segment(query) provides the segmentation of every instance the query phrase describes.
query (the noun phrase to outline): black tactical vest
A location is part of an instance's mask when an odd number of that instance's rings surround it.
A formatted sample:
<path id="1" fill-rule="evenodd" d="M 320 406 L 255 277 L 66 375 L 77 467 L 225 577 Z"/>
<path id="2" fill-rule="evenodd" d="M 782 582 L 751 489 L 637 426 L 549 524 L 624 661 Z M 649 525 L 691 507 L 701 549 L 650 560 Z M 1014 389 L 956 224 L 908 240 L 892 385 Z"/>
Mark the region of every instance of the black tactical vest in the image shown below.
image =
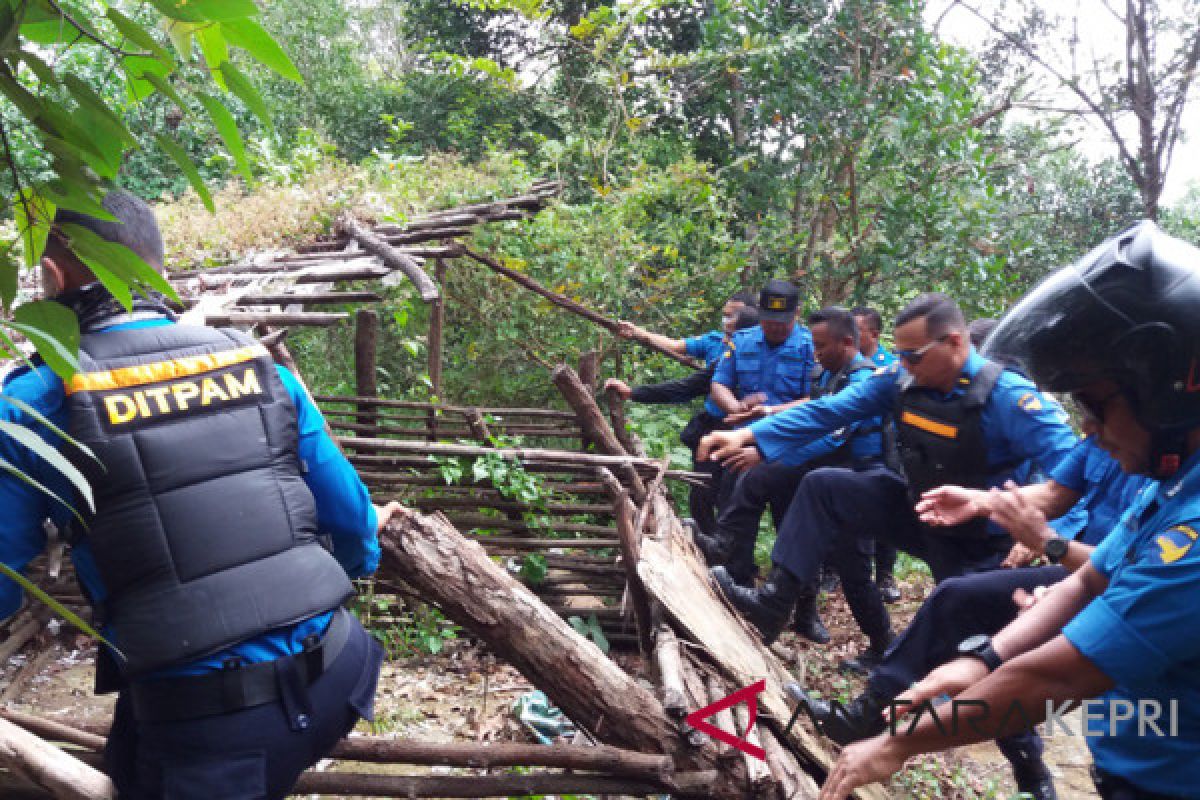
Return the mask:
<path id="1" fill-rule="evenodd" d="M 983 408 L 1003 369 L 1001 365 L 989 361 L 970 379 L 961 376 L 959 380 L 965 391 L 946 401 L 927 389 L 915 386 L 911 374 L 901 380 L 894 416 L 900 460 L 907 480 L 910 499 L 915 502 L 926 490 L 948 484 L 980 489 L 986 488 L 997 467 L 988 465 L 987 446 L 980 423 Z M 960 526 L 935 528 L 938 533 L 948 535 L 982 537 L 987 535 L 987 519 L 975 519 Z"/>
<path id="2" fill-rule="evenodd" d="M 127 658 L 122 671 L 131 677 L 205 656 L 267 631 L 304 620 L 337 607 L 354 592 L 342 567 L 316 540 L 317 515 L 313 498 L 301 476 L 295 409 L 265 348 L 243 333 L 194 326 L 170 325 L 82 335 L 79 373 L 66 385 L 70 434 L 90 448 L 101 464 L 77 453 L 72 459 L 94 488 L 96 508 L 80 535 L 89 542 L 108 596 L 97 610 L 102 622 L 112 626 L 117 645 Z"/>
<path id="3" fill-rule="evenodd" d="M 820 373 L 814 378 L 811 394 L 812 399 L 833 395 L 843 390 L 848 384 L 853 373 L 864 370 L 874 371 L 876 367 L 873 363 L 861 357 L 857 357 L 835 374 L 827 385 L 821 386 L 817 383 Z M 851 437 L 847 437 L 836 450 L 809 461 L 807 467 L 853 467 L 854 463 L 850 447 Z M 856 430 L 855 435 L 864 435 L 880 430 L 876 427 L 863 427 Z"/>

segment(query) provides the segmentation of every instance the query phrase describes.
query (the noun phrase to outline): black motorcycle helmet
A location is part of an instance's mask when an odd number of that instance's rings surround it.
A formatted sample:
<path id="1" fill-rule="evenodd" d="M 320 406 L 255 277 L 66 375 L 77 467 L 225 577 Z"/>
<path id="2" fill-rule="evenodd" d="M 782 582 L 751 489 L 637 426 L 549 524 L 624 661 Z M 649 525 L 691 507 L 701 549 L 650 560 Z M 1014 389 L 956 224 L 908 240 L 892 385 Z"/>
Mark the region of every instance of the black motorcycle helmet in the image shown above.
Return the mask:
<path id="1" fill-rule="evenodd" d="M 1114 380 L 1130 400 L 1139 422 L 1155 435 L 1155 471 L 1168 472 L 1182 454 L 1184 434 L 1200 422 L 1200 249 L 1164 233 L 1153 222 L 1145 221 L 1104 242 L 1076 263 L 1053 273 L 1011 309 L 988 339 L 984 350 L 989 357 L 1015 360 L 1035 383 L 1051 391 L 1070 392 L 1101 379 Z"/>

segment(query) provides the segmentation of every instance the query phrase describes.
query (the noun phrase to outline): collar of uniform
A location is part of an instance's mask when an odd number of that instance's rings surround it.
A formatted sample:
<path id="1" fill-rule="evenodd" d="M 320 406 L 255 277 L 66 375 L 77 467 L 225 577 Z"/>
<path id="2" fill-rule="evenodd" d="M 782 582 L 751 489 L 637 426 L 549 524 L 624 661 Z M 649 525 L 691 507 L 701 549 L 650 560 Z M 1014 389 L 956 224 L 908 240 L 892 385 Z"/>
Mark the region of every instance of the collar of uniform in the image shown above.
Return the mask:
<path id="1" fill-rule="evenodd" d="M 163 326 L 177 324 L 168 317 L 162 316 L 156 318 L 132 320 L 123 322 L 100 329 L 97 333 L 145 328 L 159 327 Z"/>
<path id="2" fill-rule="evenodd" d="M 972 346 L 969 354 L 962 368 L 959 378 L 951 391 L 939 395 L 944 398 L 949 398 L 963 394 L 970 383 L 987 362 Z M 930 389 L 934 392 L 938 392 L 938 389 Z"/>

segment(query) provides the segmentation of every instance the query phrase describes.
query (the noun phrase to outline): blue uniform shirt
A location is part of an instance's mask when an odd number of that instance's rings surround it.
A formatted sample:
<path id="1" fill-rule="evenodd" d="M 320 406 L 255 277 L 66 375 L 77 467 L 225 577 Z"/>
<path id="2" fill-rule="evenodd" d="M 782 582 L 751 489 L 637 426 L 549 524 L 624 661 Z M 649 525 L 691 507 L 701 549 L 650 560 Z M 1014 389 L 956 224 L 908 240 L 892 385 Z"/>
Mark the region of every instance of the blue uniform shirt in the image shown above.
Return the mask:
<path id="1" fill-rule="evenodd" d="M 1090 726 L 1087 741 L 1097 766 L 1147 791 L 1185 797 L 1200 797 L 1200 786 L 1195 777 L 1195 765 L 1200 755 L 1200 616 L 1195 611 L 1200 592 L 1200 547 L 1193 546 L 1200 534 L 1200 453 L 1192 453 L 1177 477 L 1146 487 L 1115 529 L 1092 553 L 1091 565 L 1109 580 L 1107 588 L 1064 627 L 1063 635 L 1117 685 L 1101 699 L 1109 702 L 1126 701 L 1141 709 L 1140 702 L 1157 702 L 1163 714 L 1157 722 L 1163 736 L 1133 719 L 1113 722 L 1111 711 Z M 1177 728 L 1170 736 L 1172 700 Z"/>
<path id="2" fill-rule="evenodd" d="M 880 367 L 885 367 L 889 366 L 897 361 L 897 357 L 891 352 L 881 343 L 879 343 L 875 353 L 869 358 L 873 363 Z"/>
<path id="3" fill-rule="evenodd" d="M 882 425 L 880 417 L 874 417 L 862 422 L 857 422 L 812 441 L 801 447 L 786 451 L 780 461 L 789 466 L 801 466 L 812 460 L 832 453 L 849 439 L 850 456 L 856 462 L 882 458 Z M 840 391 L 846 391 L 853 386 L 863 383 L 871 378 L 872 372 L 865 368 L 850 372 L 847 385 Z M 824 369 L 815 381 L 817 388 L 825 388 L 834 378 L 836 374 Z M 866 362 L 865 356 L 854 359 L 856 363 Z"/>
<path id="4" fill-rule="evenodd" d="M 686 354 L 695 358 L 702 359 L 706 367 L 714 367 L 726 350 L 726 337 L 722 331 L 713 330 L 706 333 L 684 339 Z"/>
<path id="5" fill-rule="evenodd" d="M 1048 476 L 1055 482 L 1080 494 L 1080 499 L 1069 513 L 1050 523 L 1060 535 L 1094 546 L 1115 529 L 1120 519 L 1144 487 L 1154 482 L 1150 477 L 1126 474 L 1120 467 L 1119 463 L 1098 446 L 1093 436 L 1081 441 Z M 1072 512 L 1082 511 L 1082 518 L 1073 524 L 1066 522 L 1068 517 L 1081 516 Z"/>
<path id="6" fill-rule="evenodd" d="M 781 405 L 808 395 L 815 361 L 811 334 L 805 326 L 796 324 L 787 339 L 779 345 L 771 346 L 766 342 L 761 325 L 735 332 L 730 345 L 717 365 L 713 381 L 727 387 L 740 399 L 757 392 L 765 392 L 767 405 Z"/>
<path id="7" fill-rule="evenodd" d="M 1043 470 L 1053 469 L 1075 446 L 1077 438 L 1066 423 L 1061 407 L 1043 396 L 1029 380 L 1006 369 L 999 377 L 981 413 L 980 423 L 986 444 L 989 466 L 1029 461 Z M 899 394 L 898 383 L 906 374 L 899 364 L 877 371 L 864 382 L 857 383 L 834 395 L 813 400 L 753 423 L 750 427 L 758 447 L 768 461 L 781 461 L 788 451 L 847 425 L 892 414 Z M 972 349 L 963 367 L 962 375 L 972 379 L 987 361 Z M 964 390 L 956 386 L 951 396 Z"/>
<path id="8" fill-rule="evenodd" d="M 685 347 L 687 354 L 693 357 L 703 359 L 707 368 L 714 369 L 725 353 L 729 345 L 726 335 L 721 331 L 714 330 L 707 333 L 685 339 Z M 705 397 L 704 410 L 717 419 L 723 419 L 726 413 L 709 397 Z"/>
<path id="9" fill-rule="evenodd" d="M 374 573 L 381 555 L 376 536 L 376 514 L 367 491 L 355 472 L 325 432 L 324 419 L 293 375 L 281 366 L 276 368 L 297 412 L 300 457 L 308 468 L 303 477 L 314 497 L 318 516 L 318 530 L 332 538 L 335 557 L 352 578 Z M 72 516 L 66 506 L 9 474 L 0 472 L 0 560 L 17 571 L 22 569 L 44 549 L 46 541 L 41 522 L 48 517 L 61 528 Z M 251 663 L 270 660 L 301 651 L 306 636 L 323 632 L 331 616 L 324 613 L 292 627 L 268 633 L 182 667 L 165 670 L 158 674 L 192 674 L 218 668 L 227 657 L 236 655 Z M 47 366 L 31 370 L 17 368 L 6 377 L 2 395 L 23 401 L 64 430 L 68 419 L 62 382 Z M 71 483 L 46 462 L 7 436 L 0 435 L 0 456 L 66 501 L 72 502 Z M 107 596 L 86 537 L 71 549 L 78 578 L 97 601 Z M 60 445 L 57 436 L 15 406 L 0 400 L 0 418 L 28 427 L 53 446 Z M 0 575 L 0 620 L 18 610 L 22 592 L 14 582 Z M 134 322 L 116 326 L 112 330 L 173 324 L 164 319 Z"/>

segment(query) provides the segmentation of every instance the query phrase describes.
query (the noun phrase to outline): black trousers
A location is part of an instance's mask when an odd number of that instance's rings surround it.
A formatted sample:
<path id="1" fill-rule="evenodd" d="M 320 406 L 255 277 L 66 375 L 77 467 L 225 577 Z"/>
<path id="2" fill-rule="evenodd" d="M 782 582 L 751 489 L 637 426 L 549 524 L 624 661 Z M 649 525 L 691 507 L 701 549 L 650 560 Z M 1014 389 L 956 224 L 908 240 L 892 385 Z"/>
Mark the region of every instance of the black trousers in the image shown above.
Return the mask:
<path id="1" fill-rule="evenodd" d="M 927 562 L 937 582 L 959 575 L 996 568 L 1011 547 L 1011 538 L 998 536 L 972 539 L 935 534 L 920 523 L 909 500 L 904 479 L 882 466 L 859 470 L 840 468 L 822 468 L 811 471 L 803 478 L 781 523 L 771 559 L 804 585 L 817 579 L 822 562 L 832 563 L 841 575 L 846 599 L 857 622 L 874 645 L 885 640 L 890 622 L 877 586 L 871 578 L 871 557 L 874 543 L 885 542 Z"/>
<path id="2" fill-rule="evenodd" d="M 755 572 L 754 551 L 763 512 L 769 507 L 777 528 L 785 516 L 795 493 L 808 468 L 787 466 L 779 463 L 763 463 L 742 472 L 725 471 L 722 502 L 717 522 L 717 537 L 733 543 L 732 555 L 726 566 L 732 575 L 739 578 Z"/>
<path id="3" fill-rule="evenodd" d="M 1017 589 L 1031 591 L 1038 586 L 1052 585 L 1064 579 L 1070 573 L 1062 566 L 999 569 L 950 578 L 940 583 L 923 603 L 909 626 L 889 648 L 880 666 L 875 669 L 868 680 L 868 689 L 889 699 L 899 694 L 930 671 L 956 657 L 958 644 L 968 637 L 979 634 L 995 634 L 1015 619 L 1018 611 L 1011 598 Z M 997 740 L 998 747 L 1013 762 L 1022 756 L 1040 755 L 1043 748 L 1040 738 L 1032 729 Z"/>
<path id="4" fill-rule="evenodd" d="M 286 797 L 300 773 L 320 759 L 363 718 L 372 719 L 374 693 L 383 657 L 382 647 L 354 620 L 345 646 L 323 674 L 297 694 L 287 690 L 279 701 L 233 712 L 175 722 L 141 722 L 134 718 L 130 697 L 124 692 L 119 696 L 105 752 L 105 766 L 123 800 L 272 800 Z"/>

